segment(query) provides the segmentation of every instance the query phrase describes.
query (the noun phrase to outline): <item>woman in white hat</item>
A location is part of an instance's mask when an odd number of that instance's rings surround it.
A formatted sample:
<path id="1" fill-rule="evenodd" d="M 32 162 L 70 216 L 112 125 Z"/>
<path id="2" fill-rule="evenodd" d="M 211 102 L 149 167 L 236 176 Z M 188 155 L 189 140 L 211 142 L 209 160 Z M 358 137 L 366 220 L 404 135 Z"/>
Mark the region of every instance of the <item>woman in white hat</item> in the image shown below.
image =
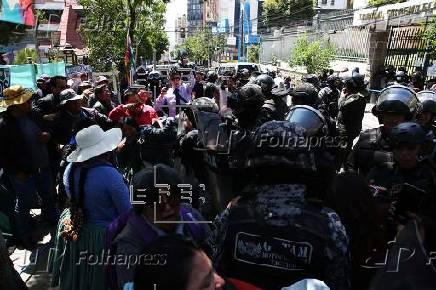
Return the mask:
<path id="1" fill-rule="evenodd" d="M 77 149 L 67 157 L 67 161 L 72 163 L 67 166 L 64 175 L 64 185 L 70 201 L 70 207 L 62 214 L 58 228 L 58 234 L 56 238 L 56 252 L 54 261 L 52 287 L 59 286 L 59 290 L 105 289 L 104 276 L 104 251 L 107 226 L 116 218 L 123 213 L 131 209 L 129 190 L 124 182 L 123 177 L 110 162 L 112 152 L 121 143 L 122 133 L 118 127 L 104 132 L 98 125 L 93 125 L 78 132 L 76 136 Z"/>

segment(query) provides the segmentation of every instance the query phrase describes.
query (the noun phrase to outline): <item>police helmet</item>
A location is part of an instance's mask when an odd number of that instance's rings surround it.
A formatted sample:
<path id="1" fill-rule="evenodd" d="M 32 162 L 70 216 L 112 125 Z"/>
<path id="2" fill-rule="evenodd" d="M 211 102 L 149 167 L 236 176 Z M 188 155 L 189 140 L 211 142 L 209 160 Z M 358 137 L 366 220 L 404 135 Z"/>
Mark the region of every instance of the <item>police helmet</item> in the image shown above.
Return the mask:
<path id="1" fill-rule="evenodd" d="M 257 76 L 254 82 L 256 84 L 260 86 L 264 95 L 269 95 L 275 85 L 274 79 L 270 76 L 266 74 L 262 74 L 258 76 Z"/>
<path id="2" fill-rule="evenodd" d="M 400 70 L 396 72 L 395 77 L 396 81 L 399 83 L 406 83 L 408 81 L 408 77 L 406 72 L 402 70 Z"/>
<path id="3" fill-rule="evenodd" d="M 245 111 L 253 111 L 260 110 L 265 100 L 261 87 L 255 84 L 250 84 L 245 85 L 238 90 L 235 94 L 229 96 L 228 101 L 228 105 L 233 111 L 236 116 L 241 113 Z"/>
<path id="4" fill-rule="evenodd" d="M 286 121 L 270 121 L 263 124 L 255 131 L 250 156 L 246 162 L 246 168 L 250 171 L 257 172 L 255 182 L 262 183 L 263 181 L 279 180 L 288 181 L 291 179 L 298 183 L 307 184 L 306 178 L 317 174 L 316 152 L 312 151 L 310 145 L 304 141 L 306 138 L 302 129 L 297 124 Z"/>
<path id="5" fill-rule="evenodd" d="M 306 83 L 310 83 L 311 84 L 317 89 L 320 87 L 320 83 L 319 79 L 316 75 L 312 74 L 310 74 L 304 77 L 303 77 L 302 81 Z"/>
<path id="6" fill-rule="evenodd" d="M 432 113 L 436 115 L 436 92 L 435 92 L 431 90 L 424 90 L 426 91 L 421 91 L 417 93 L 417 97 L 421 103 L 421 107 L 420 112 L 428 112 Z"/>
<path id="7" fill-rule="evenodd" d="M 292 103 L 296 105 L 304 105 L 315 106 L 318 102 L 319 98 L 317 89 L 310 83 L 303 83 L 295 88 L 291 93 L 292 99 Z"/>
<path id="8" fill-rule="evenodd" d="M 336 87 L 336 85 L 338 81 L 338 77 L 337 77 L 333 75 L 329 75 L 327 78 L 327 84 L 330 86 Z"/>
<path id="9" fill-rule="evenodd" d="M 419 101 L 414 91 L 409 88 L 405 86 L 399 85 L 392 85 L 382 91 L 379 96 L 376 105 L 373 107 L 372 112 L 375 116 L 379 117 L 382 113 L 393 113 L 402 114 L 406 116 L 406 120 L 412 119 L 416 114 L 420 106 Z"/>
<path id="10" fill-rule="evenodd" d="M 195 128 L 197 126 L 196 121 L 194 116 L 199 112 L 197 111 L 204 112 L 214 113 L 218 114 L 219 110 L 218 106 L 212 99 L 205 97 L 200 97 L 202 98 L 197 98 L 191 101 L 183 110 L 183 111 L 186 116 L 192 123 Z"/>
<path id="11" fill-rule="evenodd" d="M 397 125 L 391 129 L 390 134 L 390 140 L 393 146 L 400 144 L 422 144 L 429 140 L 424 130 L 418 123 L 412 122 L 404 122 Z"/>
<path id="12" fill-rule="evenodd" d="M 148 81 L 156 81 L 160 80 L 161 76 L 161 73 L 158 71 L 151 71 L 148 75 Z"/>
<path id="13" fill-rule="evenodd" d="M 298 127 L 304 129 L 304 136 L 313 136 L 326 135 L 327 131 L 327 127 L 325 119 L 319 111 L 310 106 L 304 105 L 298 105 L 293 107 L 292 107 L 286 118 L 287 121 L 298 125 Z"/>

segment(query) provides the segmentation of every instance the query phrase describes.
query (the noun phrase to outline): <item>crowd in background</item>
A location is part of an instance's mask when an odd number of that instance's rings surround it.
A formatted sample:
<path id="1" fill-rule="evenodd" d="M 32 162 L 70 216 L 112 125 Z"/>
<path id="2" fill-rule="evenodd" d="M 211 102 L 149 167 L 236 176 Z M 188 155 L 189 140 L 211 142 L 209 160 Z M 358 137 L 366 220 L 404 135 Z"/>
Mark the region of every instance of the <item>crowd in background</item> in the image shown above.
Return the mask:
<path id="1" fill-rule="evenodd" d="M 321 76 L 309 75 L 298 81 L 273 72 L 262 73 L 255 70 L 227 71 L 220 75 L 213 70 L 196 69 L 186 77 L 182 72 L 186 62 L 170 69 L 167 79 L 158 71 L 147 71 L 144 82 L 130 85 L 120 94 L 114 92 L 108 79 L 101 76 L 92 81 L 85 73 L 72 78 L 42 75 L 37 81 L 38 90 L 33 92 L 20 86 L 5 88 L 0 105 L 0 165 L 1 171 L 0 228 L 8 238 L 0 241 L 0 289 L 27 289 L 14 270 L 6 250 L 10 246 L 36 251 L 45 234 L 51 233 L 50 245 L 55 249 L 51 265 L 51 286 L 62 290 L 103 289 L 339 289 L 436 289 L 435 253 L 436 249 L 436 154 L 434 148 L 436 97 L 434 83 L 426 83 L 421 71 L 415 71 L 410 78 L 402 67 L 396 72 L 389 67 L 384 78 L 385 88 L 380 92 L 372 111 L 380 123 L 379 127 L 362 131 L 362 123 L 370 94 L 364 76 L 356 69 L 343 79 L 328 70 Z M 30 215 L 33 208 L 41 208 L 41 215 Z"/>

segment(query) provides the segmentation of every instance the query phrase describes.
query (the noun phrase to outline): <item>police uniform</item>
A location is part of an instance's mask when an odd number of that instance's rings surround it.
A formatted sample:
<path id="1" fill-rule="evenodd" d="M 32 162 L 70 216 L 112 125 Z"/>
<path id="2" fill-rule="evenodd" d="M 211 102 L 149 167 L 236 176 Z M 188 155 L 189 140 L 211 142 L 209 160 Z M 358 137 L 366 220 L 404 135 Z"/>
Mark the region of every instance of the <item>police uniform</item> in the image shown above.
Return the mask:
<path id="1" fill-rule="evenodd" d="M 324 281 L 332 289 L 349 289 L 349 267 L 348 242 L 344 227 L 335 212 L 322 206 L 319 202 L 306 199 L 304 185 L 292 184 L 281 184 L 279 185 L 260 185 L 249 189 L 248 197 L 240 199 L 235 205 L 229 207 L 215 220 L 213 233 L 209 239 L 209 244 L 213 249 L 213 261 L 220 274 L 249 282 L 263 289 L 280 289 L 305 278 L 316 278 Z"/>
<path id="2" fill-rule="evenodd" d="M 433 182 L 431 172 L 431 167 L 425 162 L 419 162 L 417 167 L 413 169 L 407 170 L 399 168 L 397 164 L 386 164 L 373 168 L 369 173 L 367 177 L 369 183 L 374 185 L 379 186 L 386 188 L 389 192 L 393 193 L 398 192 L 401 188 L 403 184 L 409 184 L 414 186 L 428 193 L 432 193 L 434 189 Z"/>
<path id="3" fill-rule="evenodd" d="M 358 169 L 361 174 L 366 175 L 370 170 L 372 168 L 378 165 L 381 165 L 385 163 L 393 163 L 393 156 L 392 149 L 387 139 L 382 132 L 383 127 L 379 127 L 366 130 L 360 134 L 359 138 L 353 149 L 350 162 L 354 168 Z"/>

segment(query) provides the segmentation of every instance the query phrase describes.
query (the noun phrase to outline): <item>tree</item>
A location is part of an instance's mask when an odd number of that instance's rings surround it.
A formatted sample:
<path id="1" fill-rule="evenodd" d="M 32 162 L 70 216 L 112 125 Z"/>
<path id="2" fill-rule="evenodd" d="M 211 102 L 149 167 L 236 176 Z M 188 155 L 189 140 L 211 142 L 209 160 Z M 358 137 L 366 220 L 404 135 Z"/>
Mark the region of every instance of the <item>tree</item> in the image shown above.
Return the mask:
<path id="1" fill-rule="evenodd" d="M 334 55 L 335 51 L 333 47 L 328 43 L 322 40 L 309 41 L 308 37 L 306 36 L 299 37 L 293 50 L 291 58 L 289 62 L 290 66 L 305 66 L 309 74 L 315 73 L 320 74 L 324 69 L 328 68 L 331 60 L 333 60 Z"/>
<path id="2" fill-rule="evenodd" d="M 368 6 L 371 7 L 377 7 L 390 4 L 401 3 L 406 1 L 408 0 L 369 0 L 368 2 Z"/>
<path id="3" fill-rule="evenodd" d="M 248 61 L 250 62 L 257 63 L 259 62 L 260 50 L 260 46 L 257 45 L 253 45 L 248 48 L 247 56 L 248 54 Z"/>
<path id="4" fill-rule="evenodd" d="M 136 56 L 143 56 L 147 59 L 151 59 L 155 48 L 158 59 L 168 46 L 168 40 L 164 28 L 165 21 L 164 16 L 166 8 L 166 1 L 162 0 L 126 0 L 107 0 L 81 0 L 80 3 L 84 8 L 84 12 L 86 19 L 85 25 L 81 27 L 81 33 L 89 50 L 89 59 L 90 63 L 96 70 L 103 71 L 111 70 L 116 65 L 121 72 L 124 68 L 124 56 L 126 49 L 126 45 L 127 33 L 129 33 Z"/>
<path id="5" fill-rule="evenodd" d="M 289 25 L 290 22 L 302 20 L 308 20 L 312 19 L 315 14 L 313 7 L 315 6 L 313 0 L 265 0 L 263 6 L 264 12 L 264 16 L 265 24 L 269 26 L 280 27 L 284 26 Z"/>
<path id="6" fill-rule="evenodd" d="M 226 43 L 224 34 L 213 34 L 209 28 L 204 28 L 206 29 L 199 30 L 194 34 L 187 37 L 186 41 L 180 48 L 186 49 L 189 58 L 196 63 L 200 63 L 211 62 L 214 58 L 218 58 L 219 53 L 224 49 Z"/>
<path id="7" fill-rule="evenodd" d="M 424 39 L 427 41 L 429 47 L 433 52 L 436 48 L 436 21 L 432 20 L 434 21 L 431 22 L 427 25 L 423 34 Z"/>
<path id="8" fill-rule="evenodd" d="M 16 56 L 14 60 L 14 63 L 15 65 L 26 64 L 28 63 L 27 58 L 30 57 L 32 61 L 32 63 L 36 63 L 38 58 L 36 50 L 27 48 L 25 48 L 23 49 L 18 51 Z"/>

